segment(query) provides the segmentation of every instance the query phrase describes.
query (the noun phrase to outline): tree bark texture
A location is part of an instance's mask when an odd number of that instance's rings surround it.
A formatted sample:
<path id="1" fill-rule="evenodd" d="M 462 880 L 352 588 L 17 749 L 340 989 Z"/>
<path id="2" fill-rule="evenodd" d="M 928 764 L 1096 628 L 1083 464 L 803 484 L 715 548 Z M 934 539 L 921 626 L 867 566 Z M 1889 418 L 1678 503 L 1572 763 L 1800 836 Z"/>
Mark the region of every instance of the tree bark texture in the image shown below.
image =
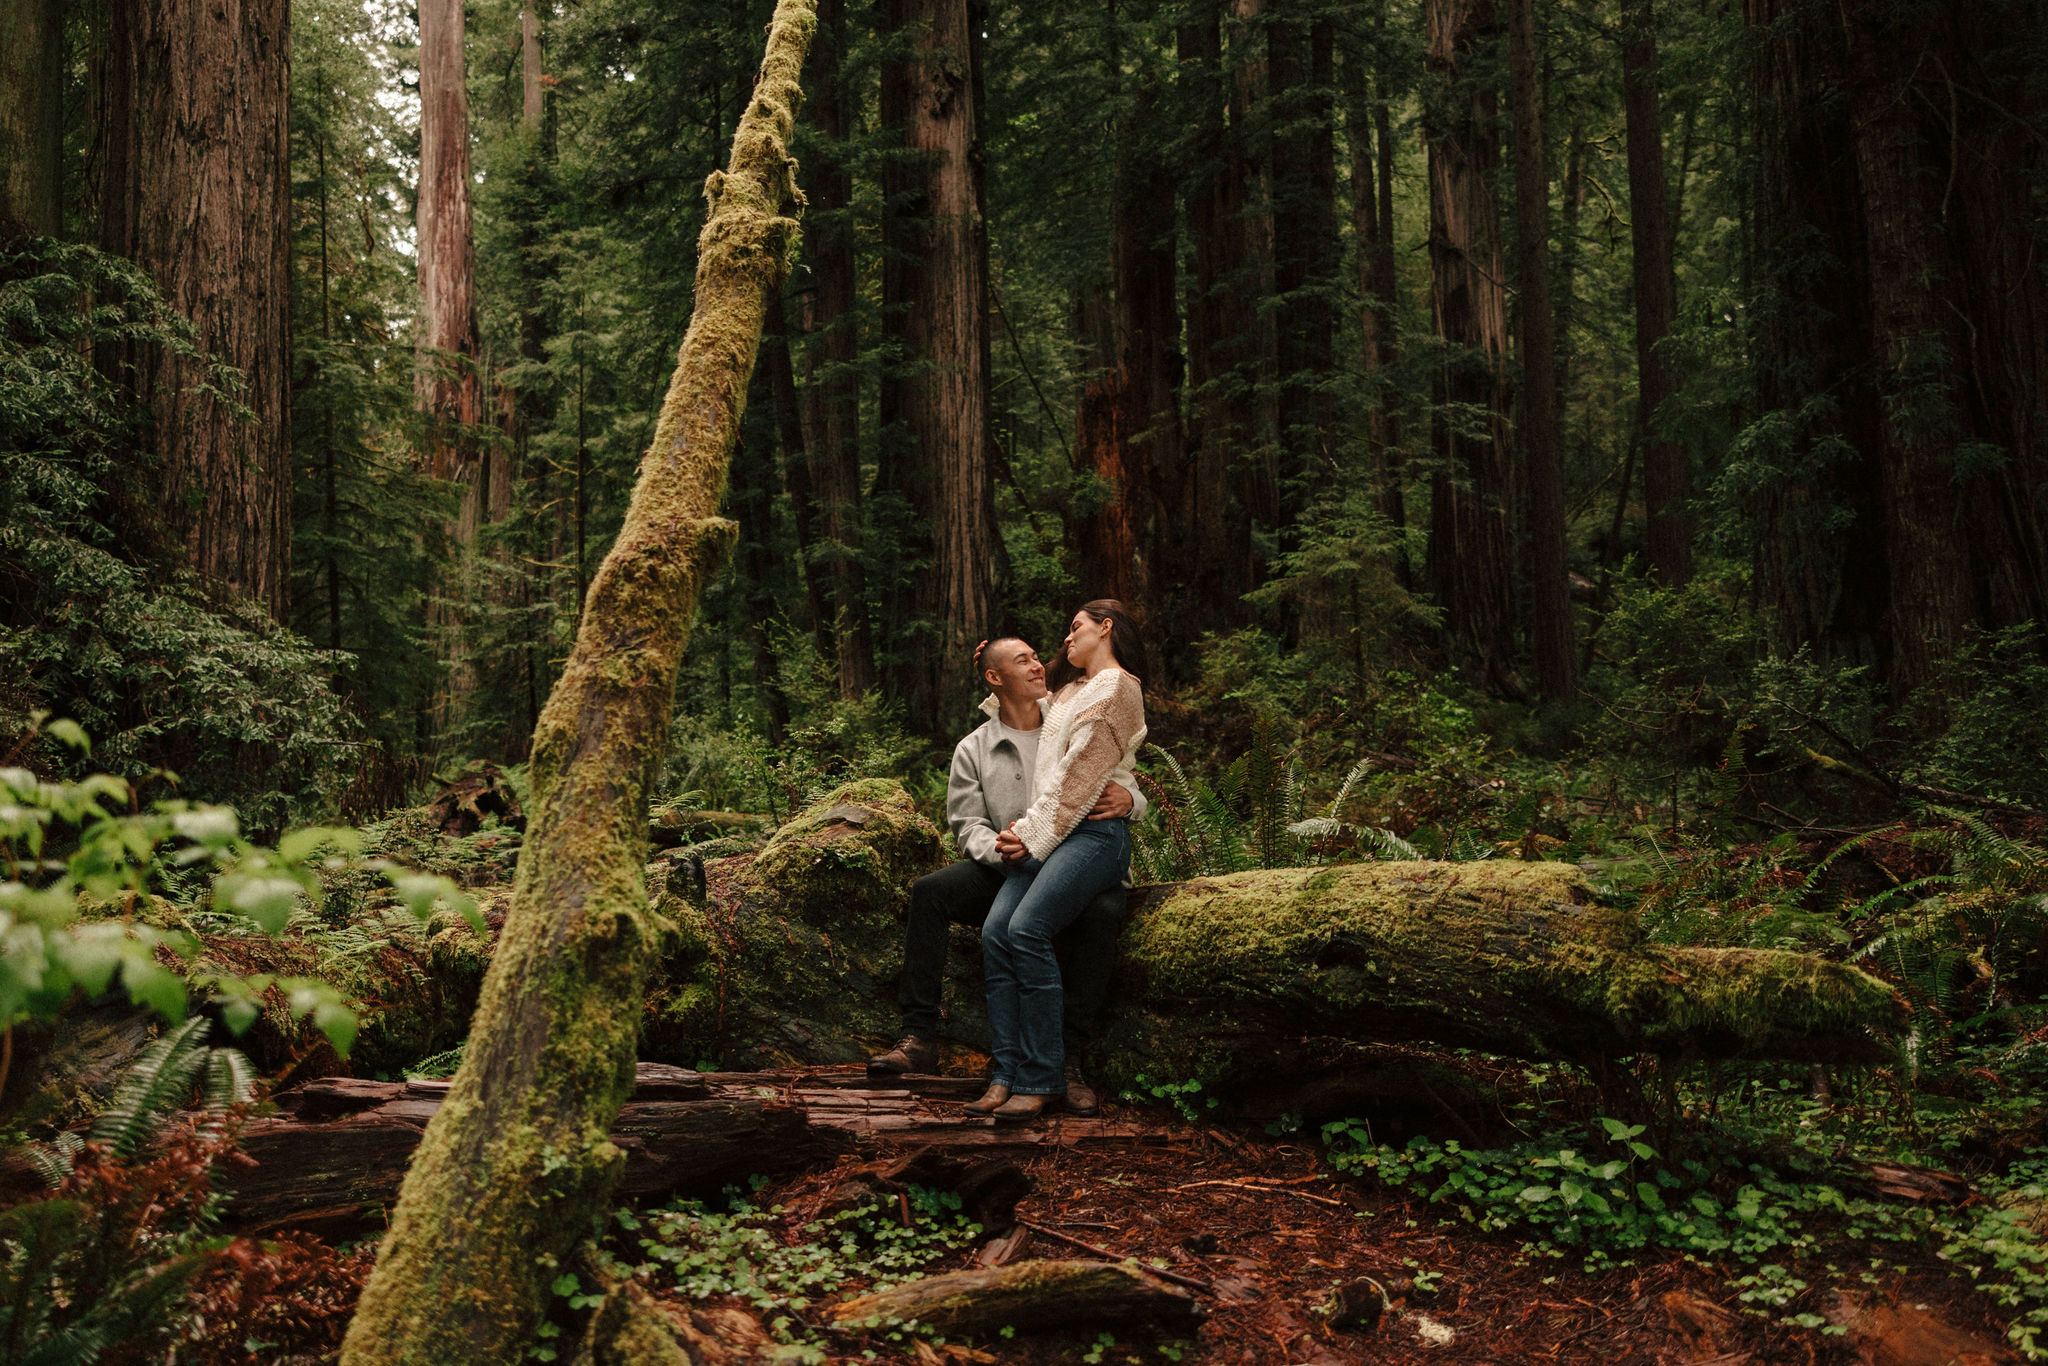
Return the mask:
<path id="1" fill-rule="evenodd" d="M 1520 367 L 1519 440 L 1526 490 L 1532 647 L 1537 685 L 1545 698 L 1560 702 L 1575 697 L 1575 637 L 1568 577 L 1563 449 L 1558 406 L 1555 332 L 1550 283 L 1549 184 L 1538 87 L 1539 59 L 1533 0 L 1510 0 L 1510 78 L 1513 121 Z"/>
<path id="2" fill-rule="evenodd" d="M 1766 196 L 1756 240 L 1770 302 L 1758 342 L 1764 417 L 1755 429 L 1778 474 L 1757 496 L 1759 579 L 1789 645 L 1810 644 L 1827 654 L 1883 661 L 1896 696 L 1938 677 L 1954 647 L 1975 626 L 2003 627 L 2048 611 L 2048 531 L 2039 508 L 2048 462 L 2044 462 L 2041 395 L 2048 380 L 2048 287 L 2032 264 L 2030 165 L 2039 156 L 2025 120 L 2040 109 L 2026 59 L 2048 22 L 2038 6 L 2001 1 L 1968 7 L 1847 3 L 1813 6 L 1748 0 L 1747 22 L 1765 35 L 1756 72 Z"/>
<path id="3" fill-rule="evenodd" d="M 101 71 L 100 246 L 146 269 L 171 305 L 196 325 L 205 361 L 172 357 L 145 346 L 128 358 L 130 382 L 153 412 L 162 531 L 202 576 L 251 597 L 283 621 L 288 603 L 291 500 L 289 150 L 287 125 L 288 7 L 284 0 L 241 0 L 218 6 L 179 0 L 115 0 L 109 5 Z M 239 399 L 253 416 L 245 420 L 223 399 L 205 391 L 209 362 L 235 366 L 247 380 Z"/>
<path id="4" fill-rule="evenodd" d="M 421 364 L 415 379 L 416 406 L 427 419 L 428 473 L 465 486 L 455 539 L 462 545 L 473 544 L 487 490 L 476 486 L 480 466 L 472 439 L 460 430 L 482 420 L 478 361 L 480 348 L 475 293 L 463 5 L 460 0 L 420 0 L 420 163 L 417 202 L 417 274 L 421 303 L 418 338 Z"/>
<path id="5" fill-rule="evenodd" d="M 62 223 L 62 97 L 63 7 L 60 0 L 7 0 L 0 4 L 0 90 L 7 93 L 0 101 L 0 238 L 59 234 Z"/>
<path id="6" fill-rule="evenodd" d="M 520 9 L 522 62 L 522 125 L 529 130 L 538 131 L 541 127 L 544 114 L 543 59 L 539 16 L 531 5 Z"/>
<path id="7" fill-rule="evenodd" d="M 1437 417 L 1438 448 L 1447 468 L 1434 479 L 1429 574 L 1453 641 L 1490 688 L 1514 689 L 1510 570 L 1513 492 L 1508 461 L 1501 367 L 1508 344 L 1499 210 L 1490 184 L 1501 159 L 1495 92 L 1474 69 L 1498 32 L 1492 0 L 1427 0 L 1428 64 L 1432 85 L 1426 112 L 1431 215 L 1430 246 L 1433 314 L 1443 353 L 1439 381 L 1444 408 Z"/>
<path id="8" fill-rule="evenodd" d="M 343 1363 L 499 1363 L 517 1358 L 544 1304 L 549 1280 L 606 1199 L 625 1157 L 607 1135 L 632 1082 L 643 991 L 659 935 L 644 888 L 647 793 L 666 745 L 675 680 L 699 592 L 732 540 L 733 527 L 715 516 L 766 313 L 796 247 L 800 198 L 786 147 L 796 118 L 800 69 L 815 21 L 811 0 L 779 0 L 755 89 L 736 130 L 729 169 L 710 176 L 690 327 L 619 535 L 592 582 L 574 649 L 536 728 L 530 769 L 533 800 L 512 905 L 491 961 L 462 1066 L 410 1169 L 373 1277 L 366 1287 L 342 1353 Z"/>
<path id="9" fill-rule="evenodd" d="M 805 299 L 804 331 L 809 335 L 804 418 L 814 494 L 822 508 L 823 549 L 829 557 L 830 598 L 840 694 L 852 699 L 875 685 L 874 649 L 869 622 L 867 577 L 862 559 L 862 477 L 859 444 L 859 322 L 851 173 L 845 150 L 851 115 L 841 67 L 847 41 L 842 0 L 819 0 L 819 31 L 810 55 L 814 139 L 811 143 L 806 261 L 815 287 Z"/>
<path id="10" fill-rule="evenodd" d="M 910 586 L 905 619 L 892 624 L 903 652 L 897 688 L 917 729 L 950 734 L 963 720 L 975 686 L 970 654 L 995 617 L 995 548 L 999 536 L 990 463 L 986 252 L 981 230 L 973 39 L 967 0 L 884 0 L 883 29 L 909 47 L 882 72 L 881 111 L 884 126 L 901 134 L 901 149 L 884 166 L 884 328 L 901 353 L 884 381 L 880 406 L 893 489 L 903 495 L 911 515 L 913 543 L 906 552 L 923 561 Z"/>
<path id="11" fill-rule="evenodd" d="M 1234 623 L 1242 595 L 1252 587 L 1249 523 L 1235 495 L 1231 461 L 1252 440 L 1238 388 L 1238 352 L 1253 335 L 1253 315 L 1244 295 L 1241 223 L 1244 167 L 1235 139 L 1242 134 L 1226 125 L 1229 85 L 1223 65 L 1221 16 L 1224 0 L 1213 0 L 1177 33 L 1178 85 L 1187 102 L 1194 172 L 1183 198 L 1192 253 L 1187 315 L 1188 472 L 1171 504 L 1161 503 L 1161 515 L 1178 522 L 1183 572 L 1170 575 L 1167 605 L 1180 628 L 1166 636 L 1163 660 L 1171 677 L 1190 679 L 1196 670 L 1190 646 L 1202 633 Z"/>
<path id="12" fill-rule="evenodd" d="M 1663 346 L 1675 323 L 1677 309 L 1672 230 L 1666 204 L 1664 146 L 1659 92 L 1653 0 L 1624 0 L 1621 18 L 1623 32 L 1622 61 L 1638 378 L 1637 425 L 1642 448 L 1648 517 L 1647 540 L 1650 567 L 1660 584 L 1681 587 L 1692 575 L 1692 517 L 1687 505 L 1691 497 L 1689 456 L 1684 444 L 1667 434 L 1664 406 L 1676 393 L 1675 369 Z"/>
<path id="13" fill-rule="evenodd" d="M 789 495 L 805 597 L 805 614 L 819 660 L 832 663 L 837 657 L 829 599 L 823 535 L 824 510 L 816 489 L 816 477 L 794 376 L 793 342 L 781 298 L 770 309 L 764 359 L 770 374 L 784 491 Z"/>

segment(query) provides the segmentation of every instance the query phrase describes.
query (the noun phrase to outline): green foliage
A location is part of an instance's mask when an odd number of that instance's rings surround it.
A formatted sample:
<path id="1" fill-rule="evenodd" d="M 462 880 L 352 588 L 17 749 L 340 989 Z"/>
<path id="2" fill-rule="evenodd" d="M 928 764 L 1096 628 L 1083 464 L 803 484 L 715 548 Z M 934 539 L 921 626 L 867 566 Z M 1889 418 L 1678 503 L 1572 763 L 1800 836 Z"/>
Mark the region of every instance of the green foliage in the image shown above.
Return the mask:
<path id="1" fill-rule="evenodd" d="M 1178 1082 L 1155 1081 L 1142 1072 L 1135 1076 L 1135 1088 L 1122 1091 L 1122 1099 L 1136 1103 L 1154 1102 L 1170 1105 L 1187 1123 L 1196 1124 L 1204 1122 L 1208 1112 L 1217 1108 L 1221 1102 L 1216 1096 L 1204 1094 L 1202 1082 L 1193 1078 Z"/>
<path id="2" fill-rule="evenodd" d="M 96 1119 L 92 1129 L 92 1141 L 103 1144 L 118 1158 L 132 1158 L 156 1133 L 168 1114 L 185 1108 L 197 1092 L 202 1135 L 216 1129 L 229 1110 L 252 1099 L 255 1075 L 246 1057 L 235 1049 L 206 1046 L 211 1022 L 204 1017 L 194 1017 L 170 1029 L 143 1051 L 125 1072 L 106 1107 Z"/>
<path id="3" fill-rule="evenodd" d="M 1419 858 L 1415 848 L 1384 830 L 1351 823 L 1340 816 L 1369 767 L 1365 762 L 1352 767 L 1324 815 L 1304 818 L 1305 782 L 1298 753 L 1280 746 L 1273 726 L 1260 720 L 1253 745 L 1218 773 L 1212 784 L 1190 775 L 1175 756 L 1156 745 L 1146 747 L 1165 779 L 1145 771 L 1138 776 L 1153 807 L 1146 823 L 1134 827 L 1133 870 L 1139 881 L 1162 882 L 1262 868 L 1303 866 L 1351 860 L 1346 857 Z"/>
<path id="4" fill-rule="evenodd" d="M 33 709 L 61 710 L 99 737 L 98 765 L 129 779 L 168 769 L 194 798 L 237 802 L 254 825 L 273 828 L 335 790 L 353 728 L 325 678 L 334 659 L 269 621 L 254 605 L 219 599 L 177 566 L 178 552 L 152 544 L 135 509 L 150 502 L 146 416 L 93 362 L 95 347 L 150 346 L 194 356 L 194 332 L 135 267 L 82 246 L 44 239 L 0 255 L 0 618 L 0 731 L 18 728 Z M 208 390 L 230 400 L 240 377 L 216 365 Z"/>

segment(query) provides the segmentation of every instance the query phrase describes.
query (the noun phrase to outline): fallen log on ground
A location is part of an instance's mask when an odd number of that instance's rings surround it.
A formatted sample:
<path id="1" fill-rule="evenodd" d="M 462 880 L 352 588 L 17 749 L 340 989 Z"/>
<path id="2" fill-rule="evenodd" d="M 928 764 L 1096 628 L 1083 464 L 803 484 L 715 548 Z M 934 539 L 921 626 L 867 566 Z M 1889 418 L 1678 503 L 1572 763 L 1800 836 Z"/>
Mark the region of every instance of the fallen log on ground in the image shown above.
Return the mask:
<path id="1" fill-rule="evenodd" d="M 782 1177 L 825 1163 L 853 1148 L 881 1144 L 901 1155 L 849 1170 L 842 1184 L 848 1202 L 917 1185 L 955 1190 L 970 1214 L 995 1231 L 1007 1228 L 1030 1181 L 1001 1155 L 1040 1148 L 1167 1141 L 1172 1128 L 1130 1119 L 1054 1117 L 1033 1125 L 1005 1126 L 961 1116 L 959 1105 L 980 1092 L 979 1081 L 925 1077 L 872 1086 L 862 1071 L 699 1074 L 686 1069 L 641 1063 L 630 1099 L 611 1128 L 610 1141 L 626 1154 L 619 1195 L 641 1204 L 713 1196 L 754 1176 Z M 241 1147 L 253 1165 L 237 1166 L 224 1176 L 226 1227 L 250 1234 L 298 1227 L 341 1238 L 381 1225 L 423 1132 L 450 1092 L 446 1081 L 389 1082 L 329 1077 L 279 1095 L 277 1116 L 252 1120 L 242 1130 Z M 0 1195 L 38 1188 L 33 1167 L 24 1160 L 0 1165 Z"/>
<path id="2" fill-rule="evenodd" d="M 1143 1324 L 1167 1331 L 1192 1331 L 1205 1315 L 1202 1305 L 1190 1294 L 1130 1262 L 1119 1263 L 1072 1260 L 1029 1260 L 991 1269 L 955 1272 L 916 1280 L 831 1306 L 828 1312 L 840 1327 L 883 1326 L 912 1320 L 944 1334 L 985 1334 L 1009 1327 L 1022 1331 L 1064 1329 L 1081 1326 Z"/>
<path id="3" fill-rule="evenodd" d="M 1601 906 L 1574 864 L 1501 860 L 1475 863 L 1402 862 L 1251 872 L 1135 891 L 1097 1059 L 1113 1079 L 1202 1077 L 1229 1084 L 1267 1082 L 1290 1063 L 1318 1056 L 1307 1040 L 1380 1043 L 1421 1039 L 1525 1058 L 1590 1060 L 1642 1054 L 1867 1061 L 1882 1057 L 1904 1008 L 1894 991 L 1860 969 L 1779 950 L 1677 948 L 1649 942 L 1628 912 Z M 895 1030 L 894 980 L 901 966 L 901 914 L 908 882 L 934 863 L 935 836 L 893 784 L 868 781 L 843 788 L 785 826 L 756 859 L 727 859 L 708 869 L 703 904 L 672 893 L 659 906 L 678 928 L 657 975 L 642 1056 L 723 1058 L 730 1067 L 849 1061 Z M 952 1032 L 969 1043 L 985 1040 L 975 937 L 959 930 L 949 970 Z"/>

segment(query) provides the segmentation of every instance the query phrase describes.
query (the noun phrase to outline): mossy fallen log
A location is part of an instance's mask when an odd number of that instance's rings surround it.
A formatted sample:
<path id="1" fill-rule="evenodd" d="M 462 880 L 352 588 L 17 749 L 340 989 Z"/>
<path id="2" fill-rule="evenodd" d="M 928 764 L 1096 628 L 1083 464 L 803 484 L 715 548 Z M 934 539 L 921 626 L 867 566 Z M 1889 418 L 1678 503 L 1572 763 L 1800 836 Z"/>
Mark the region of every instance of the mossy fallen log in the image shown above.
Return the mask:
<path id="1" fill-rule="evenodd" d="M 1286 1072 L 1328 1065 L 1335 1044 L 1427 1041 L 1525 1058 L 1587 1060 L 1644 1054 L 1865 1061 L 1883 1057 L 1903 1007 L 1892 989 L 1857 968 L 1780 950 L 1674 948 L 1649 942 L 1630 913 L 1601 905 L 1575 865 L 1491 860 L 1477 863 L 1400 862 L 1253 872 L 1135 890 L 1096 1060 L 1117 1081 L 1143 1073 L 1256 1086 Z M 841 788 L 785 826 L 756 860 L 732 859 L 712 867 L 702 904 L 670 893 L 659 908 L 677 927 L 652 994 L 642 1056 L 685 1062 L 714 1057 L 730 1068 L 847 1062 L 893 1031 L 907 884 L 936 863 L 936 834 L 893 783 L 867 782 Z M 958 930 L 949 971 L 949 1028 L 961 1042 L 983 1043 L 977 939 Z"/>

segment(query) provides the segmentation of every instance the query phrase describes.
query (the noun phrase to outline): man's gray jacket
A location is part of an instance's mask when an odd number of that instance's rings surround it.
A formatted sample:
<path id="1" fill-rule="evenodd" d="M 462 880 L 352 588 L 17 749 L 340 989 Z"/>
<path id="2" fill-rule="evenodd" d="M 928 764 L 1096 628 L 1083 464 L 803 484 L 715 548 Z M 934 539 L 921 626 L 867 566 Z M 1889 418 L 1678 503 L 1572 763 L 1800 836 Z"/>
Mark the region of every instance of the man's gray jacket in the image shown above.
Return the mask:
<path id="1" fill-rule="evenodd" d="M 996 847 L 996 835 L 1023 815 L 1032 801 L 1033 773 L 993 716 L 956 744 L 949 772 L 946 816 L 962 855 L 999 870 L 1005 867 Z M 1148 806 L 1142 793 L 1131 788 L 1134 805 L 1129 817 L 1134 823 L 1143 819 Z"/>

